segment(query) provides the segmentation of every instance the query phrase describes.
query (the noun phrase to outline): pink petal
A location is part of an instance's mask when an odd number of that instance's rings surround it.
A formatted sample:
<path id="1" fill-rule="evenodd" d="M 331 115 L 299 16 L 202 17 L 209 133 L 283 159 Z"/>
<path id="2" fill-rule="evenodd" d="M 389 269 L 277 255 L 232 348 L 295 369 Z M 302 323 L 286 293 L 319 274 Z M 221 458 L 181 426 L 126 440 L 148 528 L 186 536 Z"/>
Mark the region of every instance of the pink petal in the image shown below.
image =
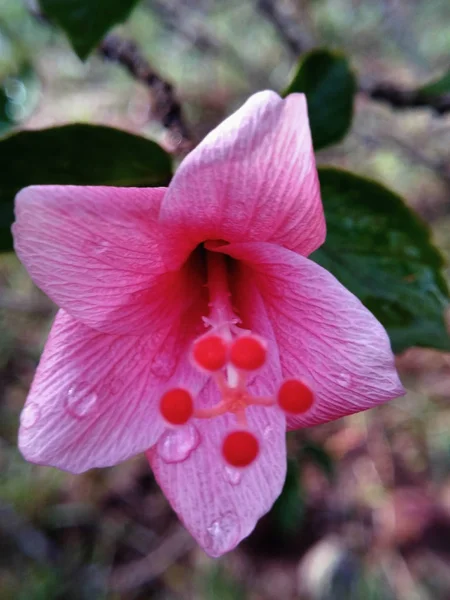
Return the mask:
<path id="1" fill-rule="evenodd" d="M 275 408 L 258 408 L 248 410 L 248 420 L 251 430 L 260 437 L 261 451 L 257 460 L 241 472 L 228 467 L 221 455 L 221 442 L 226 433 L 236 427 L 234 418 L 228 415 L 210 420 L 196 420 L 195 424 L 200 438 L 200 443 L 185 460 L 169 462 L 162 457 L 157 446 L 148 451 L 148 457 L 156 478 L 175 511 L 196 540 L 209 555 L 218 556 L 232 549 L 253 530 L 259 518 L 268 511 L 281 491 L 286 472 L 285 417 Z M 202 393 L 201 402 L 214 403 L 219 400 L 215 385 L 211 381 Z M 264 394 L 264 389 L 259 387 L 260 393 Z"/>
<path id="2" fill-rule="evenodd" d="M 262 243 L 224 245 L 220 250 L 236 259 L 243 261 L 238 278 L 237 291 L 245 289 L 252 280 L 259 290 L 264 302 L 277 339 L 279 354 L 284 377 L 303 377 L 312 387 L 316 397 L 312 409 L 303 416 L 288 417 L 288 427 L 293 428 L 314 425 L 367 409 L 404 394 L 404 390 L 398 378 L 388 336 L 383 327 L 358 299 L 339 283 L 329 272 L 306 258 L 278 246 Z"/>
<path id="3" fill-rule="evenodd" d="M 233 469 L 227 466 L 221 455 L 221 444 L 225 434 L 236 427 L 235 417 L 228 415 L 210 420 L 194 420 L 196 435 L 192 436 L 191 428 L 186 433 L 186 439 L 198 438 L 199 443 L 192 445 L 192 452 L 186 457 L 183 434 L 179 434 L 182 460 L 169 461 L 160 442 L 148 452 L 148 457 L 158 482 L 174 509 L 191 533 L 209 555 L 218 556 L 232 549 L 253 530 L 259 518 L 269 510 L 280 493 L 284 482 L 286 471 L 285 416 L 276 408 L 251 407 L 247 413 L 249 428 L 259 437 L 261 452 L 255 463 L 243 470 Z M 255 395 L 262 396 L 272 395 L 281 375 L 276 348 L 270 359 L 250 384 L 249 388 Z M 274 334 L 261 300 L 256 290 L 251 314 L 247 315 L 247 323 L 255 333 L 263 336 L 273 344 Z M 215 384 L 211 380 L 196 399 L 196 407 L 212 406 L 220 400 Z"/>
<path id="4" fill-rule="evenodd" d="M 161 336 L 114 336 L 96 331 L 77 321 L 63 311 L 59 311 L 35 376 L 21 419 L 19 446 L 26 459 L 32 462 L 54 466 L 74 472 L 81 472 L 93 467 L 109 466 L 144 451 L 155 443 L 165 428 L 158 410 L 159 399 L 166 389 L 174 385 L 185 385 L 195 393 L 203 384 L 203 378 L 191 367 L 187 358 L 190 341 L 197 332 L 192 328 L 167 329 Z M 199 324 L 198 315 L 190 314 L 185 321 Z"/>
<path id="5" fill-rule="evenodd" d="M 187 278 L 174 273 L 167 273 L 163 255 L 164 235 L 157 223 L 157 215 L 166 188 L 133 189 L 127 188 L 57 186 L 35 186 L 21 190 L 16 199 L 16 222 L 13 227 L 16 251 L 35 282 L 59 306 L 88 326 L 112 334 L 143 334 L 168 323 L 178 315 L 178 304 L 165 302 L 167 297 L 183 297 L 190 293 L 191 286 L 194 282 L 192 272 Z"/>
<path id="6" fill-rule="evenodd" d="M 274 92 L 266 91 L 255 94 L 236 112 L 210 133 L 180 165 L 170 185 L 161 207 L 161 220 L 175 228 L 176 242 L 184 241 L 186 248 L 191 248 L 205 240 L 250 241 L 269 241 L 283 245 L 306 256 L 323 243 L 325 236 L 325 223 L 307 113 L 306 100 L 302 94 L 293 94 L 283 100 Z M 183 261 L 186 252 L 180 245 L 173 257 L 174 263 Z"/>

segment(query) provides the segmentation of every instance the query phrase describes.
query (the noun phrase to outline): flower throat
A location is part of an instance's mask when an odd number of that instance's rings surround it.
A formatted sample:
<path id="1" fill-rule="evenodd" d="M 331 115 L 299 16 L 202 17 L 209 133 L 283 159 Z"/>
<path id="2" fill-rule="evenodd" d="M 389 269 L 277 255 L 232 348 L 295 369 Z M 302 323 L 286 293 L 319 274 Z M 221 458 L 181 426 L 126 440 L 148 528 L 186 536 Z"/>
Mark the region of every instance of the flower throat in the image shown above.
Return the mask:
<path id="1" fill-rule="evenodd" d="M 192 419 L 211 419 L 229 413 L 234 415 L 237 427 L 228 433 L 222 441 L 221 452 L 226 462 L 234 467 L 240 468 L 247 467 L 257 459 L 260 451 L 260 439 L 248 426 L 246 411 L 250 406 L 270 407 L 276 405 L 287 414 L 300 414 L 309 410 L 313 404 L 314 398 L 312 391 L 302 380 L 293 378 L 282 381 L 276 395 L 272 397 L 260 397 L 252 395 L 247 388 L 249 374 L 262 368 L 266 362 L 270 351 L 267 341 L 254 333 L 239 326 L 240 320 L 236 315 L 232 307 L 228 276 L 227 256 L 213 249 L 220 247 L 224 243 L 217 242 L 205 244 L 207 263 L 207 285 L 209 293 L 209 315 L 202 318 L 208 331 L 195 340 L 191 349 L 191 359 L 196 368 L 210 376 L 214 381 L 220 394 L 220 401 L 214 406 L 206 408 L 195 408 L 195 402 L 190 392 L 182 387 L 169 389 L 162 397 L 160 403 L 160 411 L 167 423 L 173 426 L 182 426 Z"/>

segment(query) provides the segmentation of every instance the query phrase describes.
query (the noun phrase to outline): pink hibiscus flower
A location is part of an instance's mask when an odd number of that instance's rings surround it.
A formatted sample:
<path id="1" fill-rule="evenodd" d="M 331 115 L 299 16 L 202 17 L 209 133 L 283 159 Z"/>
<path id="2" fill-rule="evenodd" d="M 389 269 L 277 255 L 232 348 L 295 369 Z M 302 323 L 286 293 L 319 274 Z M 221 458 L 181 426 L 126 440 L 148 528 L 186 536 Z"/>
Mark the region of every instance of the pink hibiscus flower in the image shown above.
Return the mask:
<path id="1" fill-rule="evenodd" d="M 38 286 L 60 307 L 21 417 L 20 449 L 27 460 L 76 472 L 114 464 L 145 451 L 156 478 L 179 517 L 206 552 L 215 557 L 233 548 L 252 531 L 258 519 L 268 511 L 281 491 L 286 471 L 285 430 L 318 424 L 369 408 L 402 394 L 387 333 L 370 312 L 329 273 L 306 257 L 324 242 L 325 225 L 304 97 L 296 93 L 283 100 L 273 92 L 257 93 L 211 133 L 182 162 L 169 187 L 144 189 L 101 187 L 33 186 L 17 194 L 14 233 L 17 253 Z"/>

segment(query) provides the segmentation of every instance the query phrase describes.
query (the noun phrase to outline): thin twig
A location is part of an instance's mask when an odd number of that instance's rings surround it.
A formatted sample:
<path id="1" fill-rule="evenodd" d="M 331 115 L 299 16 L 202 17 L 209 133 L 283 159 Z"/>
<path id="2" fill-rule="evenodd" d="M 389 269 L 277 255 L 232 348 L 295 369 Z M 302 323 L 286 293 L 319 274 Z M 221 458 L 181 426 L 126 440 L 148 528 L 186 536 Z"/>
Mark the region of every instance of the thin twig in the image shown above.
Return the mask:
<path id="1" fill-rule="evenodd" d="M 419 90 L 411 90 L 399 88 L 391 83 L 381 83 L 365 84 L 360 82 L 359 91 L 375 101 L 386 103 L 395 108 L 404 109 L 413 109 L 423 107 L 431 108 L 437 115 L 443 115 L 450 112 L 450 94 L 434 95 L 427 94 Z M 311 49 L 311 45 L 306 42 L 292 14 L 284 9 L 283 5 L 273 0 L 258 0 L 257 6 L 261 12 L 275 27 L 286 47 L 297 57 L 301 54 Z"/>
<path id="2" fill-rule="evenodd" d="M 228 63 L 236 73 L 245 79 L 252 88 L 258 89 L 267 84 L 267 72 L 263 69 L 256 67 L 251 61 L 247 61 L 235 47 L 225 39 L 221 39 L 217 34 L 210 31 L 204 20 L 195 16 L 196 11 L 188 8 L 179 3 L 156 0 L 148 0 L 147 4 L 151 12 L 157 16 L 164 27 L 182 37 L 191 44 L 205 56 L 209 54 L 218 59 L 222 59 Z"/>
<path id="3" fill-rule="evenodd" d="M 117 63 L 126 68 L 133 77 L 148 87 L 152 94 L 154 102 L 154 114 L 171 133 L 177 146 L 177 150 L 181 152 L 189 150 L 195 145 L 192 135 L 184 121 L 181 106 L 174 92 L 173 86 L 162 78 L 151 66 L 141 53 L 137 45 L 132 41 L 123 39 L 115 35 L 108 35 L 101 44 L 98 50 L 101 55 L 108 60 Z"/>
<path id="4" fill-rule="evenodd" d="M 432 95 L 424 93 L 419 90 L 411 90 L 399 88 L 390 83 L 376 83 L 372 85 L 360 85 L 360 91 L 374 100 L 386 103 L 395 108 L 415 108 L 426 107 L 431 108 L 437 115 L 442 115 L 450 111 L 450 94 Z"/>
<path id="5" fill-rule="evenodd" d="M 258 0 L 257 7 L 273 25 L 288 48 L 297 56 L 307 50 L 310 45 L 304 38 L 299 26 L 290 11 L 285 8 L 282 4 L 273 0 Z"/>

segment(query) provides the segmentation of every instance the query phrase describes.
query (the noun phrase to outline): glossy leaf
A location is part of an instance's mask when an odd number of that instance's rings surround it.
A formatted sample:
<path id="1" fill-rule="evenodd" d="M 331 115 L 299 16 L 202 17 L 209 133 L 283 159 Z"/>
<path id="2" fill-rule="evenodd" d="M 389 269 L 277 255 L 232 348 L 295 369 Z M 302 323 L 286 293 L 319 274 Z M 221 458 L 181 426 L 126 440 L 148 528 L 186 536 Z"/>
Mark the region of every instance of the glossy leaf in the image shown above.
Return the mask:
<path id="1" fill-rule="evenodd" d="M 450 340 L 444 324 L 444 311 L 448 303 L 448 290 L 441 272 L 443 260 L 437 249 L 433 246 L 428 229 L 395 193 L 375 182 L 344 171 L 330 168 L 321 168 L 319 174 L 327 223 L 327 236 L 325 244 L 310 257 L 330 271 L 371 310 L 388 331 L 394 351 L 399 352 L 411 346 L 421 346 L 450 351 Z"/>
<path id="2" fill-rule="evenodd" d="M 13 219 L 13 201 L 18 190 L 31 184 L 63 184 L 86 185 L 135 186 L 163 186 L 169 183 L 171 175 L 171 157 L 159 146 L 150 140 L 108 127 L 78 124 L 32 131 L 22 131 L 0 140 L 0 163 L 4 166 L 0 183 L 0 250 L 12 250 L 12 242 L 10 230 Z"/>
<path id="3" fill-rule="evenodd" d="M 307 98 L 310 123 L 314 147 L 317 150 L 339 141 L 344 137 L 351 125 L 353 113 L 353 104 L 356 91 L 356 80 L 347 60 L 344 55 L 323 49 L 318 49 L 310 52 L 304 56 L 293 79 L 284 93 L 304 92 Z"/>
<path id="4" fill-rule="evenodd" d="M 126 20 L 139 0 L 40 0 L 40 4 L 45 15 L 62 28 L 68 36 L 74 50 L 83 61 L 89 54 L 99 43 L 111 27 Z"/>

